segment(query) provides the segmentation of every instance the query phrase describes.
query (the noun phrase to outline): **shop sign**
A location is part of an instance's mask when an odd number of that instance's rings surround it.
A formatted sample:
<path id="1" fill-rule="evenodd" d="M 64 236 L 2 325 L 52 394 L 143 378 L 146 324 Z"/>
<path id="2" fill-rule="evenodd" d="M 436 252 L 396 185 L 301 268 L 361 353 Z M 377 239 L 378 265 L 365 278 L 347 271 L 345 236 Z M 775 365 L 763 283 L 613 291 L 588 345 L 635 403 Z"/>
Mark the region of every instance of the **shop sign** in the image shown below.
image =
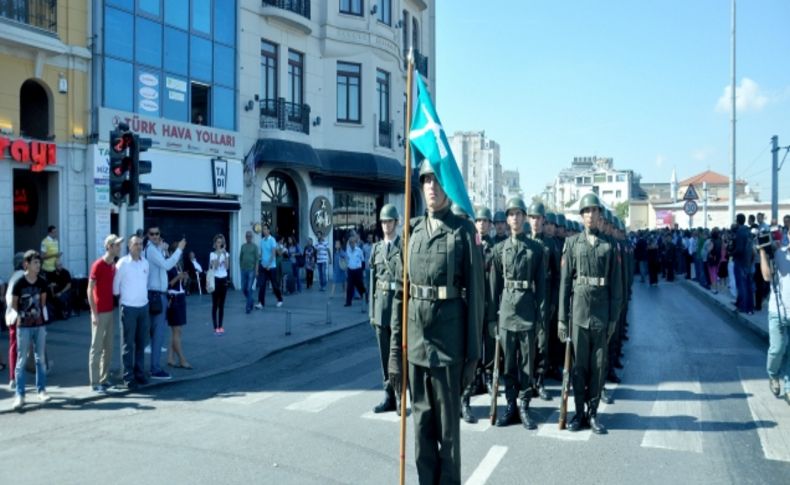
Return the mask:
<path id="1" fill-rule="evenodd" d="M 20 139 L 12 140 L 6 137 L 0 136 L 0 157 L 5 157 L 7 151 L 9 157 L 15 161 L 22 163 L 30 163 L 33 172 L 42 172 L 47 165 L 55 165 L 57 161 L 56 145 L 52 143 Z"/>
<path id="2" fill-rule="evenodd" d="M 318 196 L 312 201 L 310 212 L 310 217 L 311 227 L 314 234 L 318 234 L 320 232 L 326 237 L 332 225 L 332 207 L 330 202 L 325 196 Z"/>
<path id="3" fill-rule="evenodd" d="M 214 194 L 223 195 L 227 193 L 228 168 L 228 164 L 227 160 L 221 159 L 212 159 L 213 182 Z"/>

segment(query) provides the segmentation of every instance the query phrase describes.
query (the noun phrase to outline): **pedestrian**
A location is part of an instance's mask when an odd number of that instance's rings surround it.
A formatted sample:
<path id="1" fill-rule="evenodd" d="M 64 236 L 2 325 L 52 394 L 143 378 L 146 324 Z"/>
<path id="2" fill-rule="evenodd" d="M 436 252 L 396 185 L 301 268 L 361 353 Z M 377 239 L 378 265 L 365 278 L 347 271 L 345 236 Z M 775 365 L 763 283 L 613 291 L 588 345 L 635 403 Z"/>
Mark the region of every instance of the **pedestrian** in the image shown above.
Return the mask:
<path id="1" fill-rule="evenodd" d="M 308 237 L 303 253 L 304 257 L 305 281 L 307 290 L 308 289 L 312 288 L 314 276 L 314 271 L 316 264 L 316 251 L 313 243 L 312 238 Z"/>
<path id="2" fill-rule="evenodd" d="M 640 277 L 640 282 L 645 284 L 648 273 L 648 243 L 645 234 L 640 232 L 636 243 L 635 252 L 635 258 L 638 266 Z"/>
<path id="3" fill-rule="evenodd" d="M 148 229 L 148 243 L 145 249 L 145 258 L 149 263 L 148 286 L 148 298 L 150 318 L 150 332 L 151 336 L 150 347 L 151 351 L 150 374 L 152 379 L 159 380 L 167 380 L 171 378 L 170 374 L 161 367 L 161 354 L 165 340 L 166 324 L 167 293 L 168 285 L 167 271 L 174 267 L 179 260 L 187 243 L 185 237 L 180 240 L 176 249 L 169 257 L 165 257 L 162 245 L 162 236 L 159 227 L 153 226 Z"/>
<path id="4" fill-rule="evenodd" d="M 213 239 L 213 243 L 214 251 L 210 252 L 209 263 L 209 267 L 214 270 L 214 290 L 212 294 L 212 308 L 211 313 L 213 326 L 215 335 L 220 336 L 224 335 L 223 321 L 224 319 L 224 308 L 228 285 L 228 279 L 230 272 L 230 262 L 229 255 L 226 249 L 226 242 L 223 234 L 216 234 Z"/>
<path id="5" fill-rule="evenodd" d="M 363 282 L 367 285 L 370 280 L 370 270 L 372 249 L 374 242 L 374 235 L 372 232 L 368 232 L 366 237 L 366 241 L 360 245 L 363 253 Z"/>
<path id="6" fill-rule="evenodd" d="M 336 286 L 340 284 L 342 291 L 346 292 L 346 285 L 348 262 L 348 257 L 341 240 L 335 240 L 333 260 L 333 283 L 330 298 L 334 296 Z"/>
<path id="7" fill-rule="evenodd" d="M 544 384 L 549 365 L 548 350 L 548 322 L 554 312 L 559 288 L 559 264 L 558 255 L 553 252 L 553 239 L 545 233 L 546 212 L 544 204 L 539 201 L 535 201 L 528 207 L 527 216 L 532 231 L 527 236 L 541 245 L 543 249 L 544 289 L 545 297 L 544 301 L 543 316 L 535 330 L 535 341 L 537 345 L 534 354 L 534 362 L 532 383 L 533 387 L 533 397 L 539 397 L 547 402 L 551 398 Z"/>
<path id="8" fill-rule="evenodd" d="M 42 275 L 47 282 L 51 283 L 50 279 L 55 270 L 57 261 L 62 257 L 62 253 L 59 248 L 58 231 L 57 227 L 51 224 L 47 229 L 47 235 L 41 242 L 40 252 L 42 259 L 42 268 L 41 266 Z"/>
<path id="9" fill-rule="evenodd" d="M 142 257 L 142 239 L 137 236 L 133 236 L 128 241 L 128 254 L 118 260 L 113 281 L 113 294 L 119 296 L 120 310 L 120 318 L 122 337 L 121 346 L 123 369 L 123 386 L 129 389 L 148 383 L 144 370 L 144 349 L 150 336 L 150 324 L 149 305 L 147 288 L 150 269 L 149 261 Z"/>
<path id="10" fill-rule="evenodd" d="M 255 275 L 260 255 L 260 250 L 257 244 L 253 243 L 253 232 L 248 230 L 245 234 L 245 243 L 241 246 L 239 256 L 239 265 L 241 273 L 241 281 L 243 293 L 245 297 L 245 313 L 249 314 L 252 311 L 254 303 L 254 292 L 253 288 L 255 281 Z"/>
<path id="11" fill-rule="evenodd" d="M 772 291 L 768 304 L 768 314 L 769 348 L 767 354 L 767 370 L 771 392 L 778 397 L 782 397 L 790 406 L 790 316 L 788 316 L 788 304 L 790 304 L 790 248 L 785 244 L 772 241 L 770 246 L 759 248 L 760 268 L 763 278 L 771 283 Z"/>
<path id="12" fill-rule="evenodd" d="M 347 256 L 348 260 L 347 273 L 346 298 L 345 307 L 351 306 L 355 290 L 359 293 L 360 297 L 367 296 L 366 290 L 363 282 L 364 266 L 364 254 L 361 248 L 357 245 L 358 241 L 358 236 L 352 236 L 349 241 L 348 252 Z"/>
<path id="13" fill-rule="evenodd" d="M 301 267 L 304 267 L 304 255 L 302 249 L 294 236 L 289 236 L 287 239 L 287 246 L 286 248 L 291 266 L 291 275 L 295 281 L 294 286 L 297 293 L 301 293 L 302 289 L 300 274 Z"/>
<path id="14" fill-rule="evenodd" d="M 119 256 L 123 239 L 111 233 L 105 238 L 104 243 L 105 252 L 103 256 L 94 261 L 90 270 L 87 293 L 91 316 L 91 344 L 89 354 L 89 378 L 91 389 L 94 393 L 105 394 L 110 387 L 110 368 L 113 350 L 114 322 L 113 282 L 116 270 L 115 261 Z"/>
<path id="15" fill-rule="evenodd" d="M 370 322 L 374 329 L 379 350 L 382 368 L 384 398 L 373 410 L 374 414 L 392 411 L 400 412 L 399 400 L 401 389 L 395 389 L 390 381 L 388 371 L 389 356 L 392 339 L 392 318 L 401 318 L 402 306 L 402 241 L 397 231 L 399 215 L 394 205 L 388 203 L 381 209 L 379 218 L 385 239 L 373 246 L 371 256 L 371 270 L 369 312 Z M 394 340 L 401 339 L 397 335 Z"/>
<path id="16" fill-rule="evenodd" d="M 714 228 L 710 233 L 710 237 L 706 240 L 703 252 L 706 257 L 706 261 L 705 265 L 709 283 L 709 288 L 714 294 L 718 293 L 719 282 L 718 277 L 721 253 L 722 242 L 718 228 Z"/>
<path id="17" fill-rule="evenodd" d="M 188 259 L 185 263 L 185 268 L 189 276 L 189 282 L 188 289 L 191 293 L 191 288 L 194 282 L 197 286 L 199 295 L 202 295 L 205 288 L 205 280 L 204 271 L 201 264 L 198 261 L 194 252 L 190 251 L 188 255 Z"/>
<path id="18" fill-rule="evenodd" d="M 51 275 L 51 279 L 48 282 L 49 291 L 52 297 L 51 304 L 53 311 L 53 318 L 65 320 L 71 317 L 72 278 L 70 272 L 64 268 L 61 261 L 57 259 L 55 270 Z"/>
<path id="19" fill-rule="evenodd" d="M 323 233 L 319 231 L 317 234 L 317 242 L 315 246 L 316 254 L 316 265 L 318 269 L 319 279 L 320 291 L 326 291 L 328 270 L 328 265 L 331 264 L 331 251 L 328 243 L 324 238 Z"/>
<path id="20" fill-rule="evenodd" d="M 167 322 L 171 332 L 171 344 L 168 349 L 167 365 L 171 367 L 187 369 L 193 369 L 184 355 L 182 341 L 182 332 L 183 328 L 187 323 L 187 313 L 185 284 L 188 280 L 188 275 L 184 270 L 182 263 L 179 261 L 176 266 L 168 270 L 168 293 Z"/>
<path id="21" fill-rule="evenodd" d="M 15 391 L 15 371 L 18 352 L 17 351 L 16 322 L 15 313 L 13 310 L 13 289 L 15 285 L 24 275 L 24 253 L 18 251 L 13 257 L 14 271 L 8 280 L 5 293 L 5 323 L 8 330 L 9 336 L 8 365 L 9 375 L 9 390 Z"/>
<path id="22" fill-rule="evenodd" d="M 272 290 L 277 300 L 277 307 L 281 307 L 283 303 L 282 293 L 281 293 L 277 276 L 277 242 L 271 234 L 268 224 L 263 224 L 262 229 L 262 237 L 259 243 L 260 251 L 260 262 L 258 270 L 258 302 L 254 307 L 261 310 L 265 304 L 265 296 L 267 283 L 271 283 Z"/>
<path id="23" fill-rule="evenodd" d="M 650 234 L 647 249 L 647 260 L 649 279 L 649 286 L 658 286 L 658 273 L 660 269 L 660 254 L 656 236 Z"/>
<path id="24" fill-rule="evenodd" d="M 424 159 L 418 171 L 427 214 L 412 220 L 411 248 L 408 261 L 410 277 L 408 339 L 408 380 L 411 393 L 415 443 L 415 459 L 420 483 L 430 484 L 447 483 L 461 483 L 461 435 L 460 431 L 461 391 L 473 382 L 478 360 L 481 355 L 480 340 L 484 298 L 482 262 L 473 224 L 451 213 L 450 200 L 439 183 L 429 161 Z M 393 319 L 389 372 L 391 382 L 397 389 L 404 376 L 401 362 L 403 349 L 398 339 L 403 323 L 398 319 Z"/>
<path id="25" fill-rule="evenodd" d="M 752 274 L 754 256 L 753 239 L 750 229 L 745 224 L 746 219 L 744 214 L 740 213 L 736 217 L 736 221 L 737 227 L 735 231 L 735 239 L 733 255 L 735 276 L 737 291 L 737 298 L 736 305 L 739 311 L 750 315 L 754 313 L 754 280 Z"/>

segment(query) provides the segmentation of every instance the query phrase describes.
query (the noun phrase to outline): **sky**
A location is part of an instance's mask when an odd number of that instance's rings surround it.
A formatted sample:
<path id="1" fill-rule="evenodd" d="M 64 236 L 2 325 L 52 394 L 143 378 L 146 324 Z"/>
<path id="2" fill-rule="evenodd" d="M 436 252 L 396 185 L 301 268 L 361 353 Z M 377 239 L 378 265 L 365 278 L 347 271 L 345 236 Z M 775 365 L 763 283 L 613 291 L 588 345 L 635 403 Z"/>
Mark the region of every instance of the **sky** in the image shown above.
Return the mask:
<path id="1" fill-rule="evenodd" d="M 613 157 L 615 169 L 631 169 L 642 175 L 642 182 L 669 182 L 674 168 L 680 181 L 708 169 L 730 176 L 730 103 L 728 95 L 731 78 L 731 0 L 436 0 L 436 72 L 437 110 L 448 135 L 457 130 L 485 130 L 487 136 L 500 144 L 502 169 L 518 169 L 526 198 L 542 191 L 575 156 Z M 770 136 L 778 134 L 780 146 L 790 146 L 790 0 L 738 0 L 736 24 L 737 176 L 759 192 L 761 200 L 770 201 L 771 181 Z M 785 165 L 779 176 L 779 199 L 790 198 L 790 162 Z"/>

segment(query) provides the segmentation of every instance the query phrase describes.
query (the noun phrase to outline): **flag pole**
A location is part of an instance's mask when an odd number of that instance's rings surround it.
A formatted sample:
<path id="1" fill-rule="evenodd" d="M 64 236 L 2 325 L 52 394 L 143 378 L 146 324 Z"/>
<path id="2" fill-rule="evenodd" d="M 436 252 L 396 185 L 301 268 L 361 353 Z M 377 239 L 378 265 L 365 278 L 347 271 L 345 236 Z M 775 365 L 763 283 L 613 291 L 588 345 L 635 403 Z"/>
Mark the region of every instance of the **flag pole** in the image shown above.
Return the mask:
<path id="1" fill-rule="evenodd" d="M 403 237 L 403 258 L 402 291 L 403 299 L 401 320 L 402 340 L 400 419 L 400 485 L 405 485 L 405 458 L 406 436 L 406 409 L 408 370 L 408 362 L 407 358 L 408 348 L 407 333 L 408 325 L 409 284 L 408 278 L 410 225 L 411 211 L 411 188 L 412 168 L 410 142 L 409 137 L 412 113 L 413 55 L 412 48 L 408 52 L 407 64 L 406 111 L 404 132 L 405 150 L 405 188 L 404 192 L 405 206 Z"/>

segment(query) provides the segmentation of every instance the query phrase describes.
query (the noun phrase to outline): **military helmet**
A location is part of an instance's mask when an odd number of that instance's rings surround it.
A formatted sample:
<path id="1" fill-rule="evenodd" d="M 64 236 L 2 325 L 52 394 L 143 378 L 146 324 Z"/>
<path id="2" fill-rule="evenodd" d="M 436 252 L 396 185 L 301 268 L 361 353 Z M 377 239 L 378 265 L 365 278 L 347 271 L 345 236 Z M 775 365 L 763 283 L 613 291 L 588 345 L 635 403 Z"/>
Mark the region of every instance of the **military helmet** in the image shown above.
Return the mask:
<path id="1" fill-rule="evenodd" d="M 481 206 L 475 209 L 475 220 L 485 220 L 492 221 L 492 215 L 490 209 Z"/>
<path id="2" fill-rule="evenodd" d="M 606 223 L 611 224 L 613 223 L 613 215 L 610 209 L 604 207 L 603 212 L 604 219 Z"/>
<path id="3" fill-rule="evenodd" d="M 467 218 L 468 220 L 468 215 L 461 206 L 455 203 L 454 202 L 451 206 L 451 212 L 456 215 L 460 217 Z"/>
<path id="4" fill-rule="evenodd" d="M 576 221 L 568 220 L 566 220 L 566 229 L 570 231 L 576 231 Z"/>
<path id="5" fill-rule="evenodd" d="M 496 223 L 506 223 L 506 215 L 504 211 L 497 211 L 494 215 L 493 222 Z"/>
<path id="6" fill-rule="evenodd" d="M 387 204 L 382 207 L 379 219 L 383 221 L 388 220 L 398 220 L 399 218 L 398 212 L 395 206 L 391 204 Z"/>
<path id="7" fill-rule="evenodd" d="M 566 228 L 566 218 L 564 214 L 560 213 L 559 212 L 556 216 L 556 222 L 557 226 L 564 228 Z"/>
<path id="8" fill-rule="evenodd" d="M 586 193 L 581 199 L 579 206 L 579 213 L 581 214 L 583 210 L 588 208 L 595 207 L 601 208 L 601 204 L 598 196 L 594 193 Z"/>
<path id="9" fill-rule="evenodd" d="M 422 181 L 424 175 L 431 174 L 435 174 L 434 170 L 428 159 L 424 159 L 421 163 L 419 169 L 419 173 L 418 171 L 420 181 Z"/>
<path id="10" fill-rule="evenodd" d="M 557 223 L 556 215 L 552 212 L 546 212 L 545 217 L 545 223 L 556 225 Z"/>
<path id="11" fill-rule="evenodd" d="M 527 214 L 529 216 L 540 216 L 545 217 L 545 207 L 543 203 L 539 201 L 533 201 L 529 207 Z"/>
<path id="12" fill-rule="evenodd" d="M 527 213 L 527 209 L 523 201 L 520 197 L 514 197 L 509 199 L 506 205 L 506 213 L 513 209 L 521 210 L 525 215 Z"/>

